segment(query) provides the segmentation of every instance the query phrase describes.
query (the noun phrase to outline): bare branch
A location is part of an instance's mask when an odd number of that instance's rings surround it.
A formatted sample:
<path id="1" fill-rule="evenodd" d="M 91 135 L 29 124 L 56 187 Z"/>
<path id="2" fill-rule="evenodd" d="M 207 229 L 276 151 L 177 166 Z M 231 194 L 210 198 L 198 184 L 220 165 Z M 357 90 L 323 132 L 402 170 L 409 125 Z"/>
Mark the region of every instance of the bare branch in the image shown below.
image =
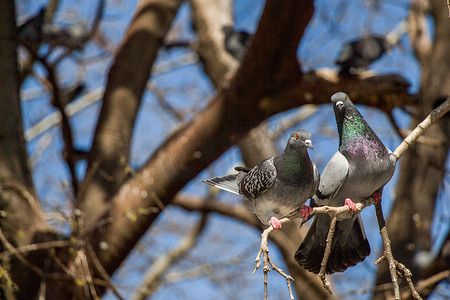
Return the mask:
<path id="1" fill-rule="evenodd" d="M 226 52 L 224 45 L 224 34 L 222 30 L 223 26 L 233 24 L 232 9 L 232 1 L 228 0 L 214 1 L 216 0 L 191 0 L 193 15 L 193 20 L 199 38 L 197 43 L 194 47 L 204 65 L 205 71 L 215 86 L 219 87 L 225 75 L 230 72 L 235 71 L 239 64 L 235 59 Z"/>
<path id="2" fill-rule="evenodd" d="M 445 102 L 435 109 L 419 124 L 416 127 L 402 142 L 396 149 L 393 154 L 397 157 L 397 160 L 404 154 L 413 142 L 417 140 L 420 135 L 437 120 L 440 118 L 450 110 L 450 96 Z"/>
<path id="3" fill-rule="evenodd" d="M 30 262 L 19 252 L 17 250 L 7 239 L 3 232 L 1 228 L 0 229 L 0 240 L 2 244 L 6 247 L 8 251 L 15 255 L 18 260 L 24 265 L 30 269 L 41 277 L 45 276 L 44 275 L 44 272 L 38 267 Z"/>
<path id="4" fill-rule="evenodd" d="M 321 263 L 321 267 L 319 272 L 319 276 L 323 283 L 324 288 L 331 294 L 332 294 L 332 292 L 331 283 L 327 280 L 326 275 L 326 268 L 330 254 L 331 254 L 331 247 L 336 226 L 337 218 L 337 216 L 333 216 L 331 221 L 326 240 L 326 245 L 323 258 Z"/>
<path id="5" fill-rule="evenodd" d="M 282 276 L 286 279 L 287 284 L 289 291 L 290 299 L 294 299 L 291 287 L 290 282 L 294 280 L 290 275 L 288 275 L 275 265 L 269 255 L 269 250 L 267 244 L 268 237 L 270 233 L 274 230 L 272 226 L 270 226 L 266 229 L 265 229 L 261 235 L 261 242 L 260 249 L 256 257 L 255 261 L 256 265 L 252 275 L 254 275 L 259 268 L 261 264 L 260 259 L 261 253 L 263 256 L 263 262 L 264 268 L 263 266 L 264 282 L 264 299 L 267 300 L 267 296 L 268 294 L 267 290 L 267 286 L 268 280 L 267 279 L 270 269 L 269 265 Z M 292 221 L 290 220 L 292 219 L 284 218 L 280 220 L 281 224 Z"/>
<path id="6" fill-rule="evenodd" d="M 413 49 L 421 65 L 423 65 L 426 63 L 426 59 L 431 52 L 432 47 L 432 43 L 426 17 L 427 10 L 429 9 L 429 0 L 412 0 L 410 8 L 410 13 L 408 21 L 409 35 Z"/>
<path id="7" fill-rule="evenodd" d="M 450 276 L 450 270 L 445 270 L 426 279 L 421 280 L 417 282 L 416 287 L 417 292 L 423 293 L 427 289 L 431 286 L 433 286 L 442 281 L 449 278 Z M 412 290 L 410 289 L 409 289 L 401 293 L 401 298 L 403 299 L 407 299 L 411 297 Z"/>
<path id="8" fill-rule="evenodd" d="M 391 246 L 391 241 L 388 235 L 383 214 L 381 205 L 381 201 L 375 204 L 377 218 L 383 243 L 383 254 L 374 264 L 379 264 L 382 260 L 386 260 L 388 263 L 394 291 L 394 296 L 396 300 L 400 300 L 400 291 L 399 289 L 397 273 L 400 272 L 405 276 L 407 280 L 409 285 L 414 299 L 418 300 L 422 299 L 415 289 L 414 285 L 411 280 L 412 275 L 409 269 L 408 269 L 402 264 L 396 261 L 392 253 Z"/>
<path id="9" fill-rule="evenodd" d="M 25 131 L 25 139 L 27 142 L 32 140 L 46 131 L 55 126 L 61 122 L 61 115 L 59 111 L 58 112 L 54 112 L 43 119 Z M 90 105 L 101 99 L 101 96 L 103 92 L 103 88 L 98 88 L 84 95 L 77 100 L 73 102 L 68 104 L 65 108 L 65 112 L 69 118 L 70 117 L 76 114 L 84 109 Z"/>
<path id="10" fill-rule="evenodd" d="M 81 246 L 85 243 L 81 241 L 75 241 L 77 242 L 69 241 L 66 240 L 62 241 L 52 241 L 40 243 L 31 244 L 19 247 L 12 249 L 8 249 L 1 252 L 0 253 L 0 260 L 1 260 L 17 253 L 21 254 L 36 251 L 45 249 L 49 249 L 62 248 L 72 246 L 77 246 L 77 247 Z"/>
<path id="11" fill-rule="evenodd" d="M 98 122 L 88 162 L 88 166 L 85 179 L 80 188 L 78 203 L 80 209 L 85 212 L 87 229 L 93 226 L 109 207 L 109 202 L 127 176 L 126 170 L 134 124 L 141 101 L 158 49 L 162 46 L 164 37 L 183 0 L 162 1 L 158 0 L 142 0 L 129 27 L 108 75 L 108 81 L 103 99 L 103 103 Z"/>

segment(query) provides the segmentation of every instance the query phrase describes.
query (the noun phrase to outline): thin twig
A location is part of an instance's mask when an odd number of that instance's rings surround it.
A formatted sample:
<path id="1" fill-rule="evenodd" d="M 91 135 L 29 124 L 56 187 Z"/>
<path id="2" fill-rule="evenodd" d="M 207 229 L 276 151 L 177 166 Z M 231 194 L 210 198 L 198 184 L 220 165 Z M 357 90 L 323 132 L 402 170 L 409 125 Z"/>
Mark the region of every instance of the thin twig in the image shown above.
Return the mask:
<path id="1" fill-rule="evenodd" d="M 157 100 L 160 106 L 177 121 L 180 122 L 184 121 L 184 117 L 182 113 L 181 113 L 177 110 L 169 103 L 168 102 L 164 94 L 164 92 L 155 85 L 150 83 L 147 83 L 146 88 L 148 89 L 155 94 Z"/>
<path id="2" fill-rule="evenodd" d="M 448 279 L 450 276 L 450 270 L 445 270 L 426 279 L 418 281 L 416 285 L 417 286 L 416 290 L 419 292 L 423 292 L 429 287 L 435 285 L 443 280 Z M 408 299 L 410 298 L 412 294 L 412 290 L 408 288 L 408 290 L 401 293 L 401 298 L 404 299 Z"/>
<path id="3" fill-rule="evenodd" d="M 51 249 L 68 247 L 73 245 L 73 242 L 66 240 L 62 240 L 64 241 L 54 241 L 32 244 L 31 244 L 15 248 L 12 250 L 8 249 L 0 253 L 0 260 L 13 255 L 16 255 L 16 253 L 21 253 L 21 254 L 35 251 L 45 249 Z M 81 241 L 77 241 L 76 244 L 77 246 L 81 246 L 85 243 Z"/>
<path id="4" fill-rule="evenodd" d="M 325 289 L 331 294 L 332 294 L 332 292 L 331 283 L 327 280 L 326 275 L 326 268 L 330 254 L 331 254 L 331 248 L 337 220 L 337 218 L 335 215 L 332 219 L 327 236 L 326 241 L 326 245 L 323 258 L 321 264 L 320 272 L 319 273 L 319 277 L 321 280 Z"/>
<path id="5" fill-rule="evenodd" d="M 103 267 L 96 254 L 91 243 L 86 243 L 86 248 L 87 254 L 89 254 L 90 259 L 93 263 L 97 271 L 103 278 L 108 284 L 108 288 L 110 288 L 113 294 L 120 300 L 124 300 L 126 298 L 123 298 L 116 287 L 112 282 L 111 278 Z"/>
<path id="6" fill-rule="evenodd" d="M 274 230 L 272 226 L 270 226 L 266 229 L 265 229 L 261 235 L 260 249 L 255 260 L 256 265 L 254 269 L 253 274 L 254 275 L 261 265 L 260 256 L 263 255 L 263 262 L 264 268 L 263 266 L 264 280 L 264 299 L 267 299 L 267 282 L 268 273 L 270 269 L 269 265 L 282 276 L 286 279 L 287 284 L 290 296 L 290 299 L 294 299 L 291 287 L 290 281 L 294 281 L 293 277 L 283 272 L 283 270 L 277 267 L 269 255 L 268 242 L 267 242 L 269 234 Z M 289 218 L 284 218 L 280 220 L 281 224 L 289 222 L 296 218 L 300 217 L 300 215 Z"/>
<path id="7" fill-rule="evenodd" d="M 391 124 L 394 129 L 394 130 L 400 138 L 401 139 L 403 140 L 406 136 L 402 130 L 397 123 L 393 115 L 392 111 L 388 111 L 390 112 L 386 112 L 386 116 L 387 115 L 389 120 Z"/>
<path id="8" fill-rule="evenodd" d="M 285 273 L 275 265 L 269 256 L 268 239 L 269 234 L 274 230 L 272 226 L 270 226 L 262 232 L 261 237 L 260 249 L 255 259 L 256 265 L 253 272 L 253 276 L 261 265 L 261 253 L 263 256 L 264 288 L 265 294 L 265 299 L 267 299 L 267 274 L 270 270 L 269 265 L 282 276 L 286 279 L 291 299 L 293 299 L 293 295 L 290 286 L 290 281 L 294 279 L 289 275 Z M 337 220 L 345 219 L 350 217 L 349 213 L 350 209 L 347 205 L 339 207 L 322 206 L 313 208 L 313 214 L 320 213 L 327 213 Z M 373 203 L 373 198 L 368 198 L 360 203 L 356 203 L 356 208 L 355 212 L 359 212 Z M 286 223 L 301 217 L 301 212 L 289 218 L 284 218 L 280 220 L 281 224 Z M 329 241 L 327 237 L 327 244 L 328 252 L 326 249 L 323 262 L 326 254 L 326 261 L 331 251 L 331 245 L 332 237 Z M 327 281 L 321 277 L 324 286 L 331 294 L 331 286 L 329 289 L 330 284 L 326 284 Z"/>
<path id="9" fill-rule="evenodd" d="M 25 140 L 28 142 L 34 139 L 41 134 L 61 122 L 61 115 L 59 111 L 56 111 L 51 114 L 40 121 L 25 131 Z M 99 100 L 100 100 L 103 94 L 103 88 L 98 88 L 84 95 L 75 101 L 71 103 L 66 106 L 65 111 L 68 117 L 70 117 L 81 111 L 90 105 Z"/>
<path id="10" fill-rule="evenodd" d="M 38 267 L 30 262 L 20 253 L 14 247 L 7 239 L 0 227 L 0 240 L 7 249 L 12 252 L 21 263 L 29 268 L 41 277 L 45 276 L 44 275 L 44 272 Z"/>
<path id="11" fill-rule="evenodd" d="M 387 231 L 381 205 L 381 200 L 375 206 L 376 210 L 376 214 L 380 229 L 380 233 L 382 238 L 383 244 L 383 255 L 373 264 L 378 264 L 385 259 L 388 263 L 394 291 L 394 297 L 396 300 L 400 300 L 400 292 L 398 282 L 398 278 L 397 273 L 402 274 L 406 279 L 408 283 L 411 290 L 411 293 L 414 299 L 418 300 L 422 299 L 416 291 L 411 279 L 412 275 L 411 271 L 402 264 L 396 261 L 392 253 L 391 246 L 391 242 L 389 237 Z"/>
<path id="12" fill-rule="evenodd" d="M 35 60 L 40 62 L 42 66 L 46 69 L 47 73 L 47 78 L 50 83 L 52 87 L 52 95 L 53 97 L 52 102 L 59 111 L 61 115 L 61 122 L 63 139 L 65 144 L 65 153 L 64 157 L 68 165 L 71 176 L 71 180 L 74 192 L 74 195 L 76 195 L 78 190 L 78 179 L 76 175 L 75 168 L 74 151 L 72 131 L 70 123 L 67 115 L 65 112 L 65 106 L 61 100 L 61 95 L 54 65 L 50 65 L 45 58 L 40 57 L 37 53 L 35 53 L 31 47 L 24 45 L 30 54 Z"/>

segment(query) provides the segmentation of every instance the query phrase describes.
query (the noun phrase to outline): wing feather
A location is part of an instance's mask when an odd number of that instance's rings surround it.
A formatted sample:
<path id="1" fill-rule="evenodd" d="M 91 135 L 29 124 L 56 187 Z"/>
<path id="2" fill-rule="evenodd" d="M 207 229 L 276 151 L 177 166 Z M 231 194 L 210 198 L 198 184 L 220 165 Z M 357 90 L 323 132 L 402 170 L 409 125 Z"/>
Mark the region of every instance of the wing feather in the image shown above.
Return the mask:
<path id="1" fill-rule="evenodd" d="M 326 166 L 320 178 L 320 182 L 318 190 L 316 194 L 319 200 L 332 199 L 339 191 L 346 179 L 348 174 L 349 168 L 349 164 L 346 158 L 338 150 L 330 160 Z"/>
<path id="2" fill-rule="evenodd" d="M 245 177 L 240 181 L 239 185 L 240 193 L 249 199 L 255 199 L 259 196 L 266 192 L 273 185 L 275 181 L 277 176 L 277 172 L 275 167 L 273 163 L 273 157 L 272 157 L 265 160 L 258 165 L 251 169 Z"/>

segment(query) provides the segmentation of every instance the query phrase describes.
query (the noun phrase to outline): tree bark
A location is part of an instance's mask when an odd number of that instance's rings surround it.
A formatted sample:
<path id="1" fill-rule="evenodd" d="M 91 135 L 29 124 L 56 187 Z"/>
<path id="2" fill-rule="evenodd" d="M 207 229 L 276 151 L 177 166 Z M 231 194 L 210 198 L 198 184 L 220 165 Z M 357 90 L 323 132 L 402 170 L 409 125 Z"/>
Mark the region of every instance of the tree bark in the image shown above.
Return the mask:
<path id="1" fill-rule="evenodd" d="M 124 181 L 129 176 L 128 165 L 130 145 L 135 121 L 147 81 L 149 80 L 151 69 L 154 61 L 179 7 L 183 1 L 179 0 L 164 1 L 160 0 L 142 0 L 115 58 L 109 73 L 101 110 L 88 163 L 86 175 L 78 196 L 78 207 L 84 214 L 86 230 L 91 230 L 94 225 L 110 206 L 110 201 Z"/>
<path id="2" fill-rule="evenodd" d="M 0 228 L 6 241 L 2 240 L 0 250 L 6 250 L 9 246 L 16 247 L 26 245 L 41 240 L 48 229 L 44 221 L 40 206 L 36 197 L 33 183 L 28 163 L 28 158 L 23 134 L 21 105 L 19 95 L 19 87 L 20 77 L 18 69 L 16 48 L 18 44 L 16 32 L 15 12 L 14 1 L 4 1 L 0 10 L 0 39 L 0 119 L 1 123 L 0 130 Z M 0 293 L 0 298 L 17 299 L 30 299 L 36 295 L 40 281 L 40 277 L 19 261 L 13 256 L 0 262 L 7 271 L 15 285 L 11 286 L 3 284 Z M 33 262 L 42 264 L 42 258 L 39 254 L 34 256 Z"/>

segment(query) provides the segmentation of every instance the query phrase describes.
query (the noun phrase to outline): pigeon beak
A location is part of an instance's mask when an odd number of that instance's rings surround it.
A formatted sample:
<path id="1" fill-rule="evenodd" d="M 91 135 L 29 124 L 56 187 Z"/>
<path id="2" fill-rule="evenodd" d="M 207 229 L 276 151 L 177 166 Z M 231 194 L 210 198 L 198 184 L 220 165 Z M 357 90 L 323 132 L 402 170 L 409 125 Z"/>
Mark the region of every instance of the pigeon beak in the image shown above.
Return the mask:
<path id="1" fill-rule="evenodd" d="M 311 140 L 307 140 L 303 141 L 305 142 L 307 148 L 313 149 L 313 146 Z"/>
<path id="2" fill-rule="evenodd" d="M 344 107 L 344 103 L 341 101 L 337 101 L 336 103 L 336 107 L 340 110 L 342 110 Z"/>

